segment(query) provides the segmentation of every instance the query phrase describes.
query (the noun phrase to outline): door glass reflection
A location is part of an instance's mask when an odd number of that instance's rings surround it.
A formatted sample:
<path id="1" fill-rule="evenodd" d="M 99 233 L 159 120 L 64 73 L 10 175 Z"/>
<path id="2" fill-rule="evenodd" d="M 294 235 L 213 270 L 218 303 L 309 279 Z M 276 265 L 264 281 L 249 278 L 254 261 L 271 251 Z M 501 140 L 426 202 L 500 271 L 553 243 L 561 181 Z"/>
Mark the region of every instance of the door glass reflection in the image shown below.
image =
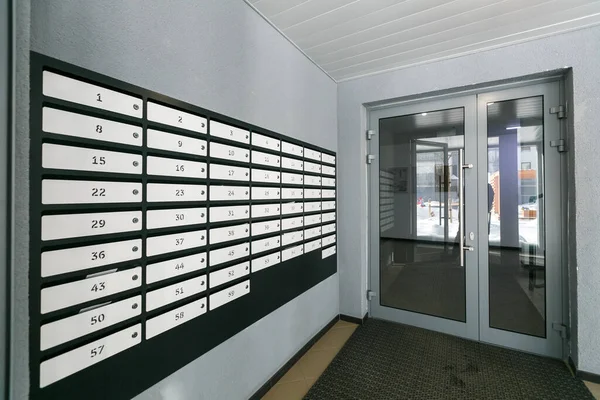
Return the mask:
<path id="1" fill-rule="evenodd" d="M 491 327 L 545 338 L 545 275 L 544 200 L 544 145 L 543 97 L 539 96 L 487 104 L 488 127 L 488 196 L 489 278 L 489 317 Z"/>
<path id="2" fill-rule="evenodd" d="M 379 123 L 380 145 L 380 278 L 381 305 L 461 321 L 466 321 L 465 269 L 460 266 L 458 243 L 459 221 L 459 155 L 459 149 L 464 149 L 464 108 L 457 108 L 382 119 Z"/>

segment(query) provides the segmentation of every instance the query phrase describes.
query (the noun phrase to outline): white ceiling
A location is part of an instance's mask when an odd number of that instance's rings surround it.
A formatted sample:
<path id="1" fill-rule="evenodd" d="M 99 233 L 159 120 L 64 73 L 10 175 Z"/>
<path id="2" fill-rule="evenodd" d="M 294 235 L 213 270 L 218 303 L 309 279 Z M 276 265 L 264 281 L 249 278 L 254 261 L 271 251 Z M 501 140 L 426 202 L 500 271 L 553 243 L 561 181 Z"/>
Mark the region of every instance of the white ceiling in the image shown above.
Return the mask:
<path id="1" fill-rule="evenodd" d="M 293 42 L 310 58 L 334 79 L 338 81 L 454 56 L 488 48 L 495 47 L 600 23 L 600 0 L 245 0 Z"/>

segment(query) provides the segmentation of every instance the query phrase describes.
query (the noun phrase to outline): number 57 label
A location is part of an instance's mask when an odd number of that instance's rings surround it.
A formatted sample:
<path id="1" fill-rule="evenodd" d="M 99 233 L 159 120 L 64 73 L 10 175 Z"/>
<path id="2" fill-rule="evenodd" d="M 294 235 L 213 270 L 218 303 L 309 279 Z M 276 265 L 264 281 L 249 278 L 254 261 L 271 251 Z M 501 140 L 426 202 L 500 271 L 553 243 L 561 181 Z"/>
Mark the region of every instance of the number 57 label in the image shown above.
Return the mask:
<path id="1" fill-rule="evenodd" d="M 51 384 L 108 358 L 140 343 L 141 339 L 141 324 L 136 325 L 113 334 L 43 362 L 40 365 L 40 389 Z"/>

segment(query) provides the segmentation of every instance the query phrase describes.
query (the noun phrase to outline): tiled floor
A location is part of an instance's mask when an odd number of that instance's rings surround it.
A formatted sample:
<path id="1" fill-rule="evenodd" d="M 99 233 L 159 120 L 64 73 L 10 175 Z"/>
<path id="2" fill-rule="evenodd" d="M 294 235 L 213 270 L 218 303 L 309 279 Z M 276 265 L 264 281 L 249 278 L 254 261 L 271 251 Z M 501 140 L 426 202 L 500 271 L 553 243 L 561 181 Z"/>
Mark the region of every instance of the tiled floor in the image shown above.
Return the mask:
<path id="1" fill-rule="evenodd" d="M 263 400 L 296 400 L 301 399 L 324 371 L 358 326 L 357 324 L 347 322 L 340 320 L 326 333 L 312 347 L 278 382 L 263 398 Z"/>
<path id="2" fill-rule="evenodd" d="M 593 383 L 585 381 L 584 382 L 592 394 L 596 399 L 600 400 L 600 384 Z"/>

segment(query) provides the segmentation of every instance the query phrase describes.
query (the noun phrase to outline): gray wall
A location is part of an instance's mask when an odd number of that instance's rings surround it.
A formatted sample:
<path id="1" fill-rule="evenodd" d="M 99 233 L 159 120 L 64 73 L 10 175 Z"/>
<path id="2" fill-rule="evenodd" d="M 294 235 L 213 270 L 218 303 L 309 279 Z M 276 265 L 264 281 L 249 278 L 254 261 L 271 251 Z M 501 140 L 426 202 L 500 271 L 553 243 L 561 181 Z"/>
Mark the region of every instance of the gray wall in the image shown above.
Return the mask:
<path id="1" fill-rule="evenodd" d="M 0 397 L 4 396 L 6 388 L 5 384 L 6 370 L 8 360 L 7 353 L 7 334 L 6 317 L 8 309 L 6 288 L 7 289 L 8 266 L 7 261 L 8 222 L 7 218 L 8 196 L 8 168 L 7 155 L 9 154 L 8 143 L 10 129 L 9 124 L 10 107 L 12 95 L 10 78 L 12 66 L 10 63 L 12 58 L 10 41 L 12 41 L 11 25 L 12 15 L 12 6 L 8 0 L 0 0 Z"/>
<path id="2" fill-rule="evenodd" d="M 190 0 L 175 2 L 140 0 L 91 0 L 31 1 L 31 15 L 28 0 L 19 1 L 19 71 L 16 167 L 18 171 L 16 193 L 19 203 L 16 216 L 20 221 L 14 236 L 20 243 L 16 257 L 15 288 L 19 297 L 13 320 L 17 357 L 13 363 L 13 398 L 27 398 L 28 384 L 27 345 L 28 341 L 27 292 L 28 238 L 28 87 L 28 49 L 42 53 L 217 112 L 333 150 L 337 150 L 336 85 L 248 6 L 240 0 Z M 339 312 L 339 288 L 336 274 L 224 343 L 140 395 L 138 399 L 240 399 L 248 397 Z M 29 26 L 31 30 L 31 47 L 29 43 Z"/>
<path id="3" fill-rule="evenodd" d="M 577 270 L 577 322 L 578 366 L 581 370 L 600 374 L 600 320 L 597 309 L 600 304 L 600 245 L 600 210 L 598 206 L 600 187 L 597 183 L 598 168 L 595 162 L 600 151 L 597 128 L 600 124 L 600 80 L 598 76 L 598 65 L 600 61 L 600 27 L 593 27 L 524 43 L 344 82 L 338 84 L 339 168 L 338 178 L 340 205 L 339 203 L 338 250 L 340 265 L 340 312 L 359 317 L 367 311 L 367 304 L 363 289 L 367 286 L 366 247 L 365 243 L 367 199 L 364 188 L 366 184 L 365 144 L 366 114 L 364 104 L 502 80 L 554 70 L 568 66 L 573 67 L 573 85 L 574 89 L 573 114 L 574 134 L 572 151 L 574 152 L 573 175 L 569 182 L 569 191 L 578 191 L 575 199 L 571 194 L 569 209 L 574 226 L 569 246 L 573 251 L 569 258 L 571 271 Z"/>

